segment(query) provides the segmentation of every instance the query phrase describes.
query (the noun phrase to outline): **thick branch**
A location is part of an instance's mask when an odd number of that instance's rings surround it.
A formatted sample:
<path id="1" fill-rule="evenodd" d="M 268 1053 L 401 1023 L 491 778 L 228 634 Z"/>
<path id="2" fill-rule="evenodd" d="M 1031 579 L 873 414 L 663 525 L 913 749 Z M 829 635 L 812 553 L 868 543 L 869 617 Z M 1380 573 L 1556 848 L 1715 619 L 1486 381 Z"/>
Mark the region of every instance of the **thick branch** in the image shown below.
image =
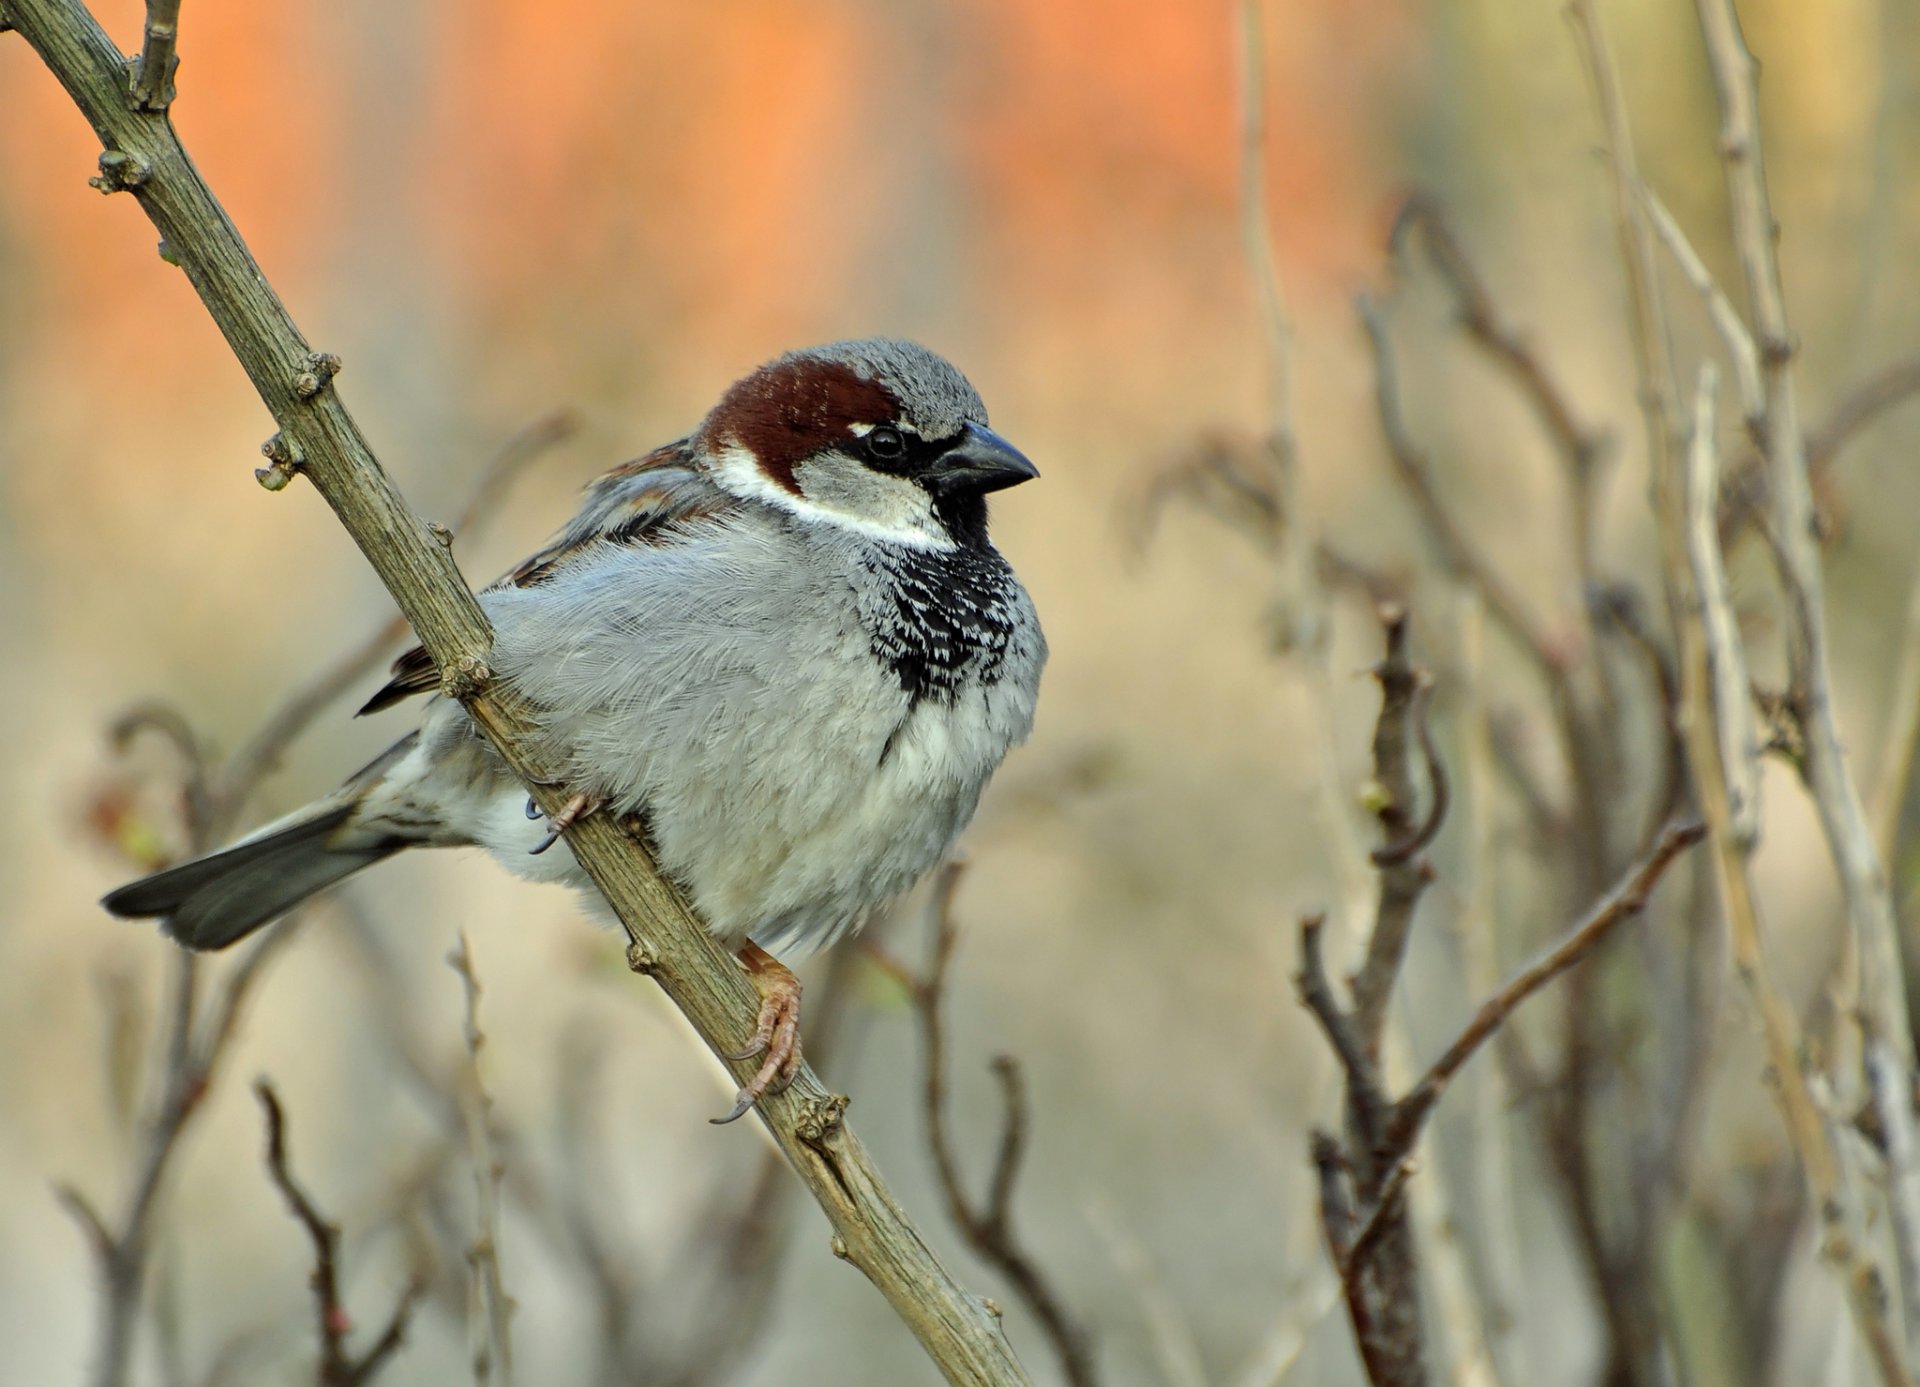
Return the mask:
<path id="1" fill-rule="evenodd" d="M 520 749 L 531 712 L 522 699 L 491 682 L 491 629 L 448 552 L 405 504 L 331 385 L 339 361 L 311 350 L 164 118 L 132 108 L 121 54 L 79 0 L 0 0 L 0 16 L 27 39 L 89 120 L 105 145 L 99 187 L 133 192 L 206 305 L 282 431 L 275 440 L 273 479 L 297 470 L 312 481 L 378 573 L 442 674 L 444 691 L 463 700 L 473 720 L 551 815 L 567 798 Z M 894 1201 L 860 1144 L 839 1118 L 846 1101 L 829 1094 L 808 1071 L 790 1088 L 760 1105 L 766 1125 L 824 1209 L 848 1258 L 875 1283 L 952 1383 L 1026 1382 L 991 1311 L 948 1276 Z M 656 872 L 642 846 L 608 817 L 597 814 L 568 831 L 569 845 L 627 926 L 634 964 L 657 979 L 715 1053 L 739 1048 L 751 1030 L 758 999 L 736 963 Z M 734 1064 L 736 1078 L 745 1079 L 750 1065 Z"/>

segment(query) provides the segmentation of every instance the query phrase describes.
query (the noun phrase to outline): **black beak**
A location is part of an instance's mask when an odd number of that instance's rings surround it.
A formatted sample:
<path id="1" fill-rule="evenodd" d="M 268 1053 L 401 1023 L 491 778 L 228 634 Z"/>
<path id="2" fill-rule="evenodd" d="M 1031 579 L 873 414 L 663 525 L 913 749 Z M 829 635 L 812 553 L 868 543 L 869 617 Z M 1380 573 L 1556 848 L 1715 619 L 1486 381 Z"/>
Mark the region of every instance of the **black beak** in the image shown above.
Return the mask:
<path id="1" fill-rule="evenodd" d="M 969 421 L 964 426 L 958 442 L 935 459 L 924 475 L 925 484 L 936 494 L 982 494 L 1006 488 L 1038 477 L 1038 471 L 1024 455 L 986 427 Z"/>

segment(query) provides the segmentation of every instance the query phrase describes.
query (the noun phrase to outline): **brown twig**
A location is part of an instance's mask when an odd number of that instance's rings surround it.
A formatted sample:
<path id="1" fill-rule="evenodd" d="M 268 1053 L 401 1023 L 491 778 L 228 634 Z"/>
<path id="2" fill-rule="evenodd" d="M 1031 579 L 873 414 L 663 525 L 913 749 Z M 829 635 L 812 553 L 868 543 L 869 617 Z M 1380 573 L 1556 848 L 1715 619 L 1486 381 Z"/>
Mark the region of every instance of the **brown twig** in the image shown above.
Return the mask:
<path id="1" fill-rule="evenodd" d="M 1328 635 L 1324 598 L 1313 581 L 1315 555 L 1300 505 L 1299 456 L 1293 401 L 1293 336 L 1274 248 L 1267 187 L 1268 138 L 1265 36 L 1261 0 L 1242 0 L 1239 11 L 1241 78 L 1239 85 L 1239 202 L 1243 255 L 1256 283 L 1265 348 L 1267 408 L 1266 454 L 1271 471 L 1280 542 L 1277 638 L 1282 649 L 1319 649 Z"/>
<path id="2" fill-rule="evenodd" d="M 1565 391 L 1547 367 L 1531 339 L 1505 321 L 1480 274 L 1472 263 L 1440 201 L 1428 192 L 1417 192 L 1404 203 L 1390 232 L 1390 245 L 1395 254 L 1403 254 L 1415 230 L 1421 232 L 1432 262 L 1454 293 L 1461 324 L 1471 341 L 1510 373 L 1571 469 L 1577 485 L 1584 490 L 1590 485 L 1590 475 L 1607 453 L 1611 442 L 1604 432 L 1582 424 Z"/>
<path id="3" fill-rule="evenodd" d="M 1564 679 L 1564 662 L 1557 643 L 1518 593 L 1489 565 L 1447 506 L 1433 478 L 1430 460 L 1414 441 L 1405 421 L 1396 363 L 1384 313 L 1371 299 L 1362 295 L 1356 305 L 1374 355 L 1377 412 L 1390 461 L 1413 501 L 1422 526 L 1445 570 L 1480 591 L 1491 617 L 1555 684 Z"/>
<path id="4" fill-rule="evenodd" d="M 409 630 L 404 617 L 394 615 L 284 699 L 253 736 L 232 755 L 218 773 L 219 797 L 226 811 L 216 836 L 223 836 L 255 788 L 302 732 L 332 703 L 376 667 Z M 532 421 L 512 434 L 490 457 L 461 508 L 449 533 L 463 537 L 493 516 L 512 481 L 538 457 L 570 436 L 578 426 L 573 412 L 559 408 Z"/>
<path id="5" fill-rule="evenodd" d="M 1395 1104 L 1389 1124 L 1390 1152 L 1410 1150 L 1428 1116 L 1459 1071 L 1523 1001 L 1590 955 L 1617 926 L 1643 912 L 1653 887 L 1678 855 L 1704 839 L 1706 829 L 1697 823 L 1667 825 L 1643 860 L 1565 936 L 1514 975 L 1492 996 L 1483 1001 L 1465 1027 L 1410 1091 Z"/>
<path id="6" fill-rule="evenodd" d="M 945 1004 L 949 967 L 959 937 L 952 905 L 965 865 L 955 860 L 940 867 L 935 879 L 929 912 L 934 934 L 930 968 L 920 977 L 874 950 L 886 968 L 908 988 L 920 1024 L 923 1054 L 923 1100 L 928 1142 L 952 1221 L 975 1252 L 1003 1274 L 1039 1322 L 1060 1363 L 1064 1378 L 1075 1387 L 1094 1387 L 1098 1380 L 1089 1333 L 1075 1318 L 1021 1240 L 1012 1218 L 1012 1199 L 1027 1135 L 1029 1117 L 1019 1065 L 1010 1056 L 997 1056 L 991 1064 L 1002 1091 L 1003 1119 L 986 1200 L 977 1203 L 966 1189 L 948 1125 Z"/>
<path id="7" fill-rule="evenodd" d="M 472 1369 L 477 1387 L 511 1387 L 513 1366 L 510 1326 L 512 1303 L 505 1290 L 500 1253 L 499 1214 L 502 1167 L 492 1142 L 491 1100 L 480 1071 L 480 1053 L 486 1038 L 479 1025 L 478 1010 L 481 988 L 464 931 L 446 960 L 461 980 L 464 1001 L 463 1022 L 466 1062 L 460 1093 L 475 1192 L 475 1235 L 467 1252 L 471 1271 L 468 1332 Z"/>
<path id="8" fill-rule="evenodd" d="M 130 65 L 130 95 L 134 109 L 158 114 L 166 112 L 175 96 L 174 79 L 180 61 L 177 54 L 178 22 L 181 0 L 147 0 L 142 49 Z"/>
<path id="9" fill-rule="evenodd" d="M 254 1086 L 266 1120 L 268 1173 L 298 1221 L 302 1224 L 314 1248 L 314 1266 L 310 1282 L 314 1294 L 320 1351 L 317 1380 L 322 1387 L 359 1387 L 370 1380 L 402 1345 L 414 1304 L 424 1292 L 424 1284 L 416 1278 L 408 1284 L 384 1328 L 364 1354 L 355 1357 L 347 1346 L 352 1324 L 341 1298 L 338 1265 L 340 1229 L 324 1216 L 291 1172 L 283 1108 L 271 1083 L 263 1077 Z"/>
<path id="10" fill-rule="evenodd" d="M 1447 797 L 1444 771 L 1433 789 L 1434 811 L 1420 821 L 1413 816 L 1417 801 L 1411 751 L 1417 739 L 1434 767 L 1440 763 L 1425 728 L 1421 694 L 1428 678 L 1412 664 L 1409 654 L 1409 623 L 1406 609 L 1392 603 L 1378 611 L 1387 651 L 1373 671 L 1383 694 L 1373 740 L 1373 808 L 1384 842 L 1373 858 L 1380 871 L 1379 899 L 1363 962 L 1353 982 L 1353 1024 L 1368 1054 L 1378 1055 L 1388 997 L 1403 960 L 1416 904 L 1432 877 L 1431 868 L 1416 859 L 1419 851 L 1438 832 Z"/>

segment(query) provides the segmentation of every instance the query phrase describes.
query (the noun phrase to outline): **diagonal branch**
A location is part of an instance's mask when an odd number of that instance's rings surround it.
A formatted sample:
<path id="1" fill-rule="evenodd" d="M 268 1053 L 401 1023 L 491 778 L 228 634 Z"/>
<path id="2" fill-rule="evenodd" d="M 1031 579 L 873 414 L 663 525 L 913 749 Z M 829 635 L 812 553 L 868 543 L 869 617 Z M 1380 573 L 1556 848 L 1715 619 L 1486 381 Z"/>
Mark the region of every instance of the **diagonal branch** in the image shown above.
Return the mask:
<path id="1" fill-rule="evenodd" d="M 442 691 L 463 701 L 473 721 L 550 815 L 560 812 L 567 796 L 520 747 L 532 725 L 526 701 L 494 682 L 488 663 L 492 630 L 450 556 L 398 493 L 332 385 L 340 361 L 310 348 L 165 118 L 132 107 L 121 53 L 79 0 L 0 0 L 0 19 L 24 36 L 89 121 L 105 146 L 96 187 L 133 193 L 212 315 L 281 430 L 269 444 L 269 485 L 303 474 L 313 483 L 376 570 L 442 675 Z M 825 1212 L 849 1259 L 874 1283 L 952 1383 L 1024 1383 L 1026 1379 L 991 1312 L 951 1279 L 902 1212 L 858 1140 L 840 1118 L 846 1101 L 827 1092 L 809 1072 L 759 1108 L 767 1127 Z M 569 829 L 568 844 L 626 925 L 632 966 L 656 978 L 716 1055 L 739 1049 L 751 1029 L 759 1000 L 740 968 L 654 868 L 644 847 L 621 826 L 598 814 Z M 749 1064 L 732 1064 L 737 1081 L 748 1077 Z"/>
<path id="2" fill-rule="evenodd" d="M 1410 1150 L 1425 1120 L 1460 1070 L 1521 1004 L 1548 983 L 1590 955 L 1614 928 L 1644 911 L 1653 887 L 1676 857 L 1705 838 L 1705 829 L 1697 823 L 1668 825 L 1645 858 L 1564 937 L 1508 980 L 1497 992 L 1484 1001 L 1460 1033 L 1409 1092 L 1395 1106 L 1390 1123 L 1389 1157 L 1398 1160 Z"/>

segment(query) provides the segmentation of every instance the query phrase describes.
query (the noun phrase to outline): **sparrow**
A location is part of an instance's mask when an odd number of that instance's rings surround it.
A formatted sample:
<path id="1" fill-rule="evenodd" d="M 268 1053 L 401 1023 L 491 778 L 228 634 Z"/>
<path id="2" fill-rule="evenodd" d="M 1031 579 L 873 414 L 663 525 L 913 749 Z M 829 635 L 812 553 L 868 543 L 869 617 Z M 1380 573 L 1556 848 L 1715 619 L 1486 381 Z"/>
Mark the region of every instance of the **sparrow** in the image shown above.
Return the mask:
<path id="1" fill-rule="evenodd" d="M 331 794 L 213 853 L 114 890 L 103 904 L 120 917 L 161 919 L 163 932 L 193 950 L 223 949 L 341 879 L 410 847 L 482 846 L 517 876 L 592 889 L 559 833 L 588 812 L 637 817 L 663 870 L 743 964 L 762 998 L 752 1043 L 732 1059 L 764 1058 L 725 1122 L 792 1080 L 800 1065 L 798 980 L 779 962 L 831 945 L 940 862 L 970 820 L 988 778 L 1031 729 L 1047 645 L 1029 594 L 988 537 L 987 494 L 1037 477 L 1029 460 L 991 430 L 978 392 L 947 360 L 910 341 L 873 337 L 787 353 L 731 385 L 694 433 L 600 476 L 558 536 L 478 595 L 496 633 L 489 666 L 536 707 L 535 759 L 576 794 L 549 824 L 417 647 L 402 655 L 363 715 L 427 694 L 422 723 Z"/>

